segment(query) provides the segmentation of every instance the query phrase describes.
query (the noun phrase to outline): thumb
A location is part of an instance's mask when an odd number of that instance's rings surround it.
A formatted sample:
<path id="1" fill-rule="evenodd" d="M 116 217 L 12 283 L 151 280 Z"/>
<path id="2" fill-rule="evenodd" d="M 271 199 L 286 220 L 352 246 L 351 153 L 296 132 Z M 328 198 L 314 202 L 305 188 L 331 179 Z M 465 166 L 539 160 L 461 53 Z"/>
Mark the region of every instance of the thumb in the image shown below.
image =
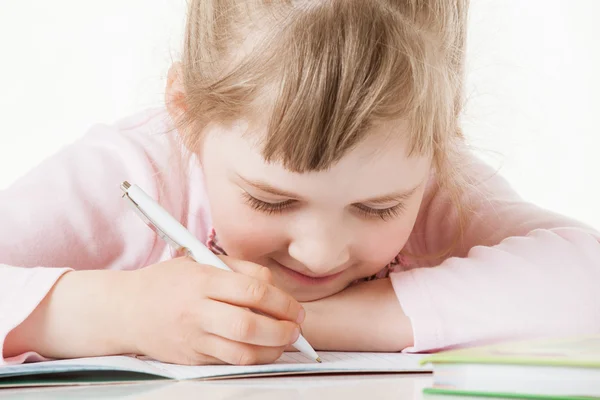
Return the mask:
<path id="1" fill-rule="evenodd" d="M 257 279 L 268 283 L 272 283 L 272 275 L 270 270 L 262 265 L 247 261 L 236 259 L 229 256 L 219 255 L 218 257 L 229 267 L 235 272 L 243 274 Z"/>

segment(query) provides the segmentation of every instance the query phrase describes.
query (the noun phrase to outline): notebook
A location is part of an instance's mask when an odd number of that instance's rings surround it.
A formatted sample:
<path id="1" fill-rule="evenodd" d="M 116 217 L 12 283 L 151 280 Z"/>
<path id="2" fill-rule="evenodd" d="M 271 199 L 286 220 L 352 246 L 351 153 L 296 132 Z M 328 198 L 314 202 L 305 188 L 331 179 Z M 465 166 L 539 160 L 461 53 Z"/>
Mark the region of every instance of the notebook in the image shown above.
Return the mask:
<path id="1" fill-rule="evenodd" d="M 442 352 L 424 358 L 420 361 L 426 365 L 433 365 L 433 387 L 425 389 L 424 393 L 435 394 L 446 394 L 470 396 L 554 399 L 600 398 L 600 335 L 592 336 L 514 342 Z"/>
<path id="2" fill-rule="evenodd" d="M 319 352 L 323 363 L 318 363 L 297 352 L 289 352 L 283 354 L 275 363 L 267 365 L 241 366 L 186 366 L 163 363 L 148 359 L 125 356 L 110 356 L 51 361 L 18 365 L 0 366 L 0 388 L 43 385 L 67 385 L 164 379 L 186 380 L 191 379 L 220 379 L 246 377 L 305 374 L 346 373 L 386 373 L 431 372 L 431 368 L 420 364 L 421 355 L 394 353 L 330 352 Z"/>

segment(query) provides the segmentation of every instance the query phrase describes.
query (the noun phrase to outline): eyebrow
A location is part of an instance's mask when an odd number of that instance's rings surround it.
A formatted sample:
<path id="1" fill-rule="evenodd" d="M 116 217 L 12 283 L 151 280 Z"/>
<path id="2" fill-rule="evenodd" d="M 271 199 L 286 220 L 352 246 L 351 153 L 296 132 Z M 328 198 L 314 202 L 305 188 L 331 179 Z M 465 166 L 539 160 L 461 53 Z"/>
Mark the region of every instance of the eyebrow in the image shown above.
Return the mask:
<path id="1" fill-rule="evenodd" d="M 388 194 L 374 198 L 364 200 L 357 203 L 367 203 L 377 205 L 389 203 L 394 202 L 399 202 L 404 201 L 410 198 L 417 190 L 421 186 L 422 182 L 421 182 L 411 189 L 399 192 L 393 193 Z"/>
<path id="2" fill-rule="evenodd" d="M 396 201 L 401 201 L 406 200 L 412 196 L 422 184 L 424 182 L 421 182 L 411 189 L 399 192 L 392 193 L 356 202 L 354 203 L 366 203 L 375 204 L 375 205 L 388 203 Z M 295 193 L 276 188 L 269 184 L 263 181 L 247 179 L 240 175 L 236 174 L 239 178 L 248 184 L 260 190 L 277 196 L 293 198 L 294 199 L 301 199 L 302 197 Z"/>
<path id="3" fill-rule="evenodd" d="M 239 178 L 248 184 L 262 191 L 275 195 L 283 197 L 287 197 L 296 199 L 300 199 L 301 196 L 291 192 L 276 188 L 263 181 L 256 181 L 247 179 L 240 175 L 236 174 Z"/>

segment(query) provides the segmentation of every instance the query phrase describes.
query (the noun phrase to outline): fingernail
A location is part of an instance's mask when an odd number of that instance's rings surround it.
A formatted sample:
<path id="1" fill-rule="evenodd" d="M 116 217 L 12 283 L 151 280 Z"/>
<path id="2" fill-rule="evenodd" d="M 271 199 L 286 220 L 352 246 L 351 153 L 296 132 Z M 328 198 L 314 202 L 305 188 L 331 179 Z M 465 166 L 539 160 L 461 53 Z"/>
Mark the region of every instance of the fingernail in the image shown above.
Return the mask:
<path id="1" fill-rule="evenodd" d="M 293 333 L 291 344 L 295 343 L 299 337 L 300 335 L 300 329 L 296 327 Z"/>
<path id="2" fill-rule="evenodd" d="M 298 324 L 302 324 L 304 321 L 306 314 L 304 309 L 301 309 L 298 316 L 296 321 Z"/>

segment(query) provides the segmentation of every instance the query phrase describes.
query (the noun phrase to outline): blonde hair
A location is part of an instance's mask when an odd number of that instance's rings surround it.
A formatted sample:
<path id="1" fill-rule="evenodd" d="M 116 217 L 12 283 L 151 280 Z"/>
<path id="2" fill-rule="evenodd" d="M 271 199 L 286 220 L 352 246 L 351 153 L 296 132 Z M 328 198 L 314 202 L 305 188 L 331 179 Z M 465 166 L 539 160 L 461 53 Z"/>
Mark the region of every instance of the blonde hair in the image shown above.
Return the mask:
<path id="1" fill-rule="evenodd" d="M 185 109 L 176 122 L 187 148 L 194 149 L 204 128 L 214 120 L 225 123 L 243 116 L 268 116 L 268 129 L 261 146 L 265 160 L 280 162 L 291 171 L 299 172 L 324 170 L 335 163 L 366 136 L 374 123 L 404 118 L 410 126 L 406 136 L 410 155 L 431 155 L 440 185 L 447 187 L 460 209 L 457 158 L 463 139 L 459 125 L 459 115 L 462 109 L 465 36 L 468 0 L 190 0 L 181 67 Z"/>

